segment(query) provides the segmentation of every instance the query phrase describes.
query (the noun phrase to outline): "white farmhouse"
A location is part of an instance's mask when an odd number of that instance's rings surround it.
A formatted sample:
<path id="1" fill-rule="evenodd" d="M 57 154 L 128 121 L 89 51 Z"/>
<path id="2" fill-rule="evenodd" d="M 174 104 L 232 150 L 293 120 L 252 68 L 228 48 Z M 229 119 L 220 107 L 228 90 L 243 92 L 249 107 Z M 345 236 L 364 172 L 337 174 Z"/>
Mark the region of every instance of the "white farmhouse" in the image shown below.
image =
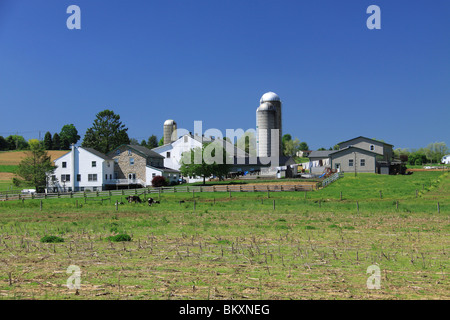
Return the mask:
<path id="1" fill-rule="evenodd" d="M 114 173 L 114 160 L 107 156 L 91 148 L 78 147 L 72 146 L 71 151 L 64 155 L 54 161 L 56 168 L 53 174 L 48 177 L 47 188 L 47 192 L 95 191 L 100 191 L 106 189 L 106 185 L 115 184 Z"/>

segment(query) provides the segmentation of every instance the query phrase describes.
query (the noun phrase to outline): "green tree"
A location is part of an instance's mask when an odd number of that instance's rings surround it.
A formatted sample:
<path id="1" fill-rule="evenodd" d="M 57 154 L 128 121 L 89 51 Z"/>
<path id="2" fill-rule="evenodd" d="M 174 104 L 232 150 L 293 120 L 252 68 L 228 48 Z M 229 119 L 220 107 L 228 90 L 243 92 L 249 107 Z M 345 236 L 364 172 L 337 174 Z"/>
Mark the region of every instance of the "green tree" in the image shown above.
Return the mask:
<path id="1" fill-rule="evenodd" d="M 182 163 L 180 170 L 183 176 L 203 177 L 203 184 L 205 184 L 207 177 L 214 175 L 219 177 L 219 179 L 223 179 L 229 171 L 231 167 L 226 161 L 227 157 L 225 150 L 220 146 L 217 144 L 212 143 L 208 144 L 204 144 L 202 148 L 198 147 L 182 154 Z M 222 155 L 216 153 L 217 149 L 219 151 L 221 147 Z"/>
<path id="2" fill-rule="evenodd" d="M 333 150 L 339 150 L 340 148 L 341 147 L 337 144 L 333 146 Z"/>
<path id="3" fill-rule="evenodd" d="M 150 150 L 151 149 L 158 147 L 159 145 L 157 138 L 155 135 L 153 135 L 149 137 L 147 142 L 147 146 Z"/>
<path id="4" fill-rule="evenodd" d="M 296 156 L 297 153 L 300 149 L 300 144 L 301 144 L 298 138 L 294 139 L 296 140 L 289 140 L 284 143 L 284 149 L 283 151 L 284 155 L 289 156 Z"/>
<path id="5" fill-rule="evenodd" d="M 131 145 L 139 145 L 139 144 L 138 140 L 134 138 L 130 138 L 129 143 Z"/>
<path id="6" fill-rule="evenodd" d="M 16 172 L 16 176 L 13 180 L 14 185 L 18 187 L 31 186 L 35 188 L 37 192 L 42 192 L 46 186 L 47 178 L 49 174 L 53 173 L 56 168 L 54 167 L 50 158 L 43 146 L 38 140 L 30 140 L 30 150 L 25 158 L 19 164 Z"/>
<path id="7" fill-rule="evenodd" d="M 256 156 L 257 152 L 256 151 L 256 138 L 254 133 L 249 131 L 250 132 L 245 132 L 237 141 L 234 145 L 244 151 L 251 156 Z"/>
<path id="8" fill-rule="evenodd" d="M 6 140 L 3 136 L 0 136 L 0 151 L 3 151 L 8 150 L 9 146 L 8 147 L 8 142 Z"/>
<path id="9" fill-rule="evenodd" d="M 7 137 L 6 140 L 8 144 L 8 149 L 11 150 L 24 150 L 28 148 L 29 147 L 27 142 L 24 138 L 23 136 L 15 135 L 11 135 Z"/>
<path id="10" fill-rule="evenodd" d="M 158 146 L 163 146 L 164 144 L 164 137 L 161 137 L 161 138 L 158 143 Z"/>
<path id="11" fill-rule="evenodd" d="M 92 127 L 87 129 L 87 130 L 82 143 L 82 147 L 89 147 L 105 154 L 123 144 L 129 144 L 130 140 L 127 133 L 128 129 L 120 120 L 120 116 L 114 113 L 113 111 L 106 109 L 97 114 Z"/>
<path id="12" fill-rule="evenodd" d="M 309 151 L 309 147 L 307 143 L 305 142 L 301 142 L 299 145 L 299 150 L 304 151 Z"/>
<path id="13" fill-rule="evenodd" d="M 52 140 L 52 150 L 61 150 L 61 141 L 60 137 L 58 133 L 54 133 Z"/>
<path id="14" fill-rule="evenodd" d="M 68 124 L 63 126 L 59 135 L 61 140 L 61 148 L 62 150 L 66 150 L 70 149 L 70 144 L 75 144 L 79 141 L 80 137 L 77 130 L 73 124 Z"/>
<path id="15" fill-rule="evenodd" d="M 48 150 L 52 150 L 53 146 L 52 137 L 50 132 L 46 132 L 45 136 L 44 137 L 43 146 L 44 144 L 44 149 Z"/>
<path id="16" fill-rule="evenodd" d="M 430 143 L 425 149 L 425 154 L 430 161 L 431 159 L 431 162 L 440 163 L 441 160 L 443 156 L 447 154 L 449 150 L 445 143 L 446 142 L 437 142 L 433 143 Z"/>
<path id="17" fill-rule="evenodd" d="M 146 140 L 142 140 L 140 144 L 140 146 L 147 147 L 148 147 L 147 142 Z"/>

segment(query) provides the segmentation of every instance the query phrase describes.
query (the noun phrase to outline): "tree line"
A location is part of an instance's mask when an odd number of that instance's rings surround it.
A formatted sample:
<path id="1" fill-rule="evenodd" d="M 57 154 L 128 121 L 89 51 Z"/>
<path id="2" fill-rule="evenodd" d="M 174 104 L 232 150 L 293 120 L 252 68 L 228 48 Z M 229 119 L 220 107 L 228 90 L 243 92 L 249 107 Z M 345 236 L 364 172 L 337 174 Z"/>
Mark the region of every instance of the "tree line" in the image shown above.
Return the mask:
<path id="1" fill-rule="evenodd" d="M 398 148 L 394 150 L 394 155 L 401 160 L 411 165 L 421 165 L 429 163 L 440 163 L 443 157 L 449 153 L 449 149 L 444 142 L 435 142 L 427 145 L 427 147 L 418 149 Z"/>

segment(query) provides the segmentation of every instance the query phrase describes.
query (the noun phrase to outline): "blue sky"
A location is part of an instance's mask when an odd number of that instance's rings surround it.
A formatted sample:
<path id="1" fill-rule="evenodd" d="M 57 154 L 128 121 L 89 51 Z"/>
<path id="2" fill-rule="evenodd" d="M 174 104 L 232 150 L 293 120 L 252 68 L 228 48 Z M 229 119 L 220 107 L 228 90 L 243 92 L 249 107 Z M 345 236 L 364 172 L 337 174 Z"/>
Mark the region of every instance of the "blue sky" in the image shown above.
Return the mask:
<path id="1" fill-rule="evenodd" d="M 402 148 L 419 148 L 431 142 L 443 141 L 450 145 L 450 4 L 449 0 L 419 1 L 354 0 L 304 1 L 242 0 L 238 1 L 198 0 L 132 0 L 128 1 L 72 0 L 0 0 L 0 136 L 17 132 L 28 139 L 43 136 L 46 131 L 59 132 L 63 125 L 73 123 L 82 137 L 97 113 L 108 108 L 119 114 L 131 138 L 146 139 L 153 133 L 161 138 L 163 121 L 174 118 L 181 127 L 193 132 L 195 120 L 203 120 L 203 129 L 216 128 L 220 130 L 256 128 L 256 111 L 261 95 L 268 91 L 277 92 L 283 101 L 283 131 L 308 143 L 312 149 L 332 146 L 337 143 L 360 135 L 380 139 Z M 81 8 L 81 30 L 67 30 L 67 7 L 73 3 Z M 366 8 L 373 3 L 381 8 L 381 30 L 368 30 Z"/>

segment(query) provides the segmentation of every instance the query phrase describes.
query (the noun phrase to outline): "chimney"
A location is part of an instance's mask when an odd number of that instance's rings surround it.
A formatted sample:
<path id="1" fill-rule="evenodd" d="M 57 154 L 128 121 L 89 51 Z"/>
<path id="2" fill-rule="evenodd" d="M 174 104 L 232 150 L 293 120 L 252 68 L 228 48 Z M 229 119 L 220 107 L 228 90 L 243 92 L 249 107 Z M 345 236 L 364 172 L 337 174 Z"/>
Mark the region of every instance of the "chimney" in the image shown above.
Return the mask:
<path id="1" fill-rule="evenodd" d="M 71 181 L 70 186 L 71 184 L 72 191 L 75 191 L 76 172 L 75 158 L 75 144 L 72 143 L 71 146 L 71 162 L 72 168 Z"/>

